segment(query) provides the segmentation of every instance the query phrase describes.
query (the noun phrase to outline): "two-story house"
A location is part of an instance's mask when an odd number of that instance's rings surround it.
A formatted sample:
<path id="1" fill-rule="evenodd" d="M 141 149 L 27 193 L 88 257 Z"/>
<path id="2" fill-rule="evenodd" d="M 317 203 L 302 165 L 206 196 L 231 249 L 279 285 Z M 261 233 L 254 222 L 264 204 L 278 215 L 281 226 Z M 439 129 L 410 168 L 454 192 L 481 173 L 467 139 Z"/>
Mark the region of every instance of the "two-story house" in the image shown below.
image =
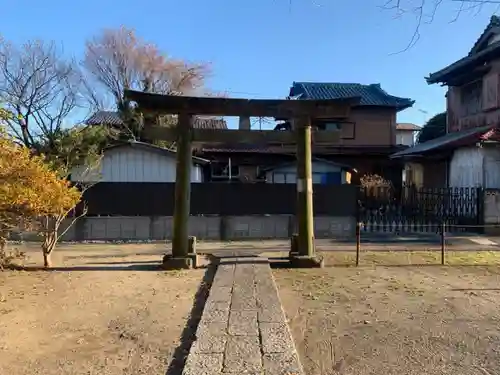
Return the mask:
<path id="1" fill-rule="evenodd" d="M 438 83 L 448 86 L 446 97 L 447 115 L 447 124 L 446 135 L 417 145 L 392 155 L 394 159 L 402 159 L 406 161 L 405 171 L 408 181 L 418 186 L 435 187 L 477 187 L 500 188 L 500 147 L 498 149 L 500 116 L 500 17 L 492 16 L 490 22 L 472 47 L 467 56 L 430 75 L 426 79 L 429 85 Z"/>
<path id="2" fill-rule="evenodd" d="M 335 119 L 321 118 L 313 119 L 312 125 L 316 131 L 339 130 L 340 140 L 334 144 L 312 144 L 313 155 L 316 159 L 313 165 L 313 178 L 315 183 L 337 184 L 342 183 L 358 183 L 361 176 L 372 173 L 380 175 L 397 185 L 401 185 L 402 168 L 403 164 L 398 160 L 390 160 L 390 155 L 409 146 L 398 145 L 396 114 L 401 111 L 412 106 L 414 102 L 410 99 L 393 96 L 384 91 L 379 84 L 298 82 L 294 82 L 289 90 L 288 97 L 294 100 L 319 100 L 355 97 L 361 98 L 359 104 L 351 108 L 349 119 Z M 227 144 L 214 146 L 208 145 L 198 150 L 196 155 L 211 160 L 213 172 L 218 173 L 222 169 L 226 178 L 230 169 L 232 180 L 248 182 L 263 181 L 270 183 L 294 183 L 296 176 L 294 175 L 296 146 L 292 144 L 269 144 L 265 145 Z M 275 127 L 276 131 L 291 130 L 292 124 L 286 119 L 276 119 L 282 122 Z M 249 122 L 240 122 L 240 127 L 248 128 Z M 223 178 L 216 174 L 205 179 Z M 221 164 L 224 168 L 215 168 Z"/>
<path id="3" fill-rule="evenodd" d="M 396 144 L 411 147 L 415 145 L 416 133 L 420 131 L 421 127 L 417 125 L 410 123 L 396 123 Z"/>

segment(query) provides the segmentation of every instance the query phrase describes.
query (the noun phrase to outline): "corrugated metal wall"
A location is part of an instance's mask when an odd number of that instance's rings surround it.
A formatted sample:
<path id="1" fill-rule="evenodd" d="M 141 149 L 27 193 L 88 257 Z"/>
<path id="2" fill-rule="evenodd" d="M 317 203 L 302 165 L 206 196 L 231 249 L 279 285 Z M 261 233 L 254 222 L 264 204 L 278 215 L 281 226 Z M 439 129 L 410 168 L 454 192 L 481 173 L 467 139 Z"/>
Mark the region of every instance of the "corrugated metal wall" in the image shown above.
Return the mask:
<path id="1" fill-rule="evenodd" d="M 71 178 L 74 181 L 81 181 L 84 176 L 85 181 L 116 182 L 175 182 L 175 168 L 176 162 L 174 157 L 169 155 L 130 147 L 121 147 L 106 151 L 100 166 L 100 170 L 86 175 L 82 176 L 83 168 L 76 168 L 73 172 Z M 200 165 L 193 165 L 191 171 L 191 182 L 202 182 L 202 173 Z"/>
<path id="2" fill-rule="evenodd" d="M 449 176 L 449 187 L 478 187 L 483 185 L 483 156 L 482 149 L 475 147 L 471 148 L 464 148 L 456 150 L 453 155 L 450 165 Z"/>
<path id="3" fill-rule="evenodd" d="M 455 150 L 450 164 L 449 175 L 449 187 L 473 187 L 496 188 L 500 188 L 500 150 L 495 148 L 487 148 L 472 147 Z"/>

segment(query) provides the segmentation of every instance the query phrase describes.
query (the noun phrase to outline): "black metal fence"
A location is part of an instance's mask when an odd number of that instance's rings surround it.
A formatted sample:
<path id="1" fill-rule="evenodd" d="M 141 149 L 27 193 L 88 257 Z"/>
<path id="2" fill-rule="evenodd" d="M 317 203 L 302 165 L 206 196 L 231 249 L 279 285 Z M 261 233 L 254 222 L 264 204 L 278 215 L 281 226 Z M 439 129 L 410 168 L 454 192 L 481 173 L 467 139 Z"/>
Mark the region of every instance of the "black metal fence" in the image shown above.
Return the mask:
<path id="1" fill-rule="evenodd" d="M 359 220 L 362 224 L 362 230 L 376 232 L 438 232 L 440 227 L 444 222 L 456 231 L 480 231 L 484 220 L 484 193 L 482 188 L 417 188 L 413 186 L 404 186 L 400 188 L 378 186 L 369 188 L 360 188 L 359 205 Z"/>

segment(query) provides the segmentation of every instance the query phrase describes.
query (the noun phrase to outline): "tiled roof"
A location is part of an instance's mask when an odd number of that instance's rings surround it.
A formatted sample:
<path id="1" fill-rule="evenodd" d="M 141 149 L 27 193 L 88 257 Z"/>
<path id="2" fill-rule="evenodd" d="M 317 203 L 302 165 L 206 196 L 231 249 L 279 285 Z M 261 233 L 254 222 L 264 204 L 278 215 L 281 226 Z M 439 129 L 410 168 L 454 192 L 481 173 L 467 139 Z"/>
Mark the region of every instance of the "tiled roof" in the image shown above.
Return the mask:
<path id="1" fill-rule="evenodd" d="M 391 158 L 408 157 L 406 156 L 418 155 L 444 148 L 451 147 L 465 143 L 471 142 L 482 139 L 484 135 L 487 135 L 489 131 L 496 127 L 493 125 L 488 125 L 483 127 L 473 128 L 458 132 L 449 133 L 445 135 L 416 145 L 391 155 Z"/>
<path id="2" fill-rule="evenodd" d="M 86 122 L 87 125 L 113 125 L 117 126 L 122 124 L 122 121 L 118 113 L 113 111 L 98 111 L 89 118 Z M 203 118 L 197 117 L 194 122 L 193 127 L 199 129 L 227 129 L 227 125 L 225 120 L 221 119 L 207 118 Z"/>
<path id="3" fill-rule="evenodd" d="M 359 106 L 383 106 L 394 107 L 400 110 L 411 107 L 415 102 L 408 98 L 402 98 L 390 95 L 381 88 L 380 84 L 371 84 L 367 85 L 356 83 L 330 83 L 308 82 L 294 82 L 290 90 L 289 97 L 298 97 L 298 99 L 313 99 L 317 100 L 334 99 L 356 97 L 361 98 Z"/>
<path id="4" fill-rule="evenodd" d="M 421 129 L 421 127 L 415 124 L 409 123 L 397 123 L 396 126 L 396 130 L 416 131 L 422 130 Z"/>
<path id="5" fill-rule="evenodd" d="M 275 145 L 260 145 L 238 144 L 220 144 L 218 145 L 206 145 L 198 148 L 197 151 L 202 155 L 212 153 L 240 153 L 263 154 L 296 155 L 296 145 L 291 144 Z M 407 147 L 398 145 L 394 146 L 354 146 L 350 147 L 321 144 L 323 145 L 313 145 L 312 151 L 317 154 L 335 154 L 339 153 L 346 154 L 372 153 L 377 154 L 390 154 Z"/>
<path id="6" fill-rule="evenodd" d="M 468 54 L 464 57 L 443 68 L 436 72 L 429 74 L 429 76 L 425 78 L 428 84 L 441 83 L 447 84 L 450 77 L 470 70 L 474 67 L 482 67 L 483 71 L 489 70 L 489 67 L 485 64 L 489 61 L 498 57 L 500 53 L 500 42 L 496 42 L 489 45 L 486 43 L 491 37 L 500 33 L 500 18 L 494 15 L 490 19 L 490 21 Z"/>
<path id="7" fill-rule="evenodd" d="M 489 24 L 486 27 L 480 36 L 476 41 L 474 45 L 470 51 L 468 55 L 470 56 L 478 52 L 479 51 L 479 47 L 482 45 L 485 40 L 485 38 L 489 39 L 492 35 L 493 34 L 497 34 L 493 31 L 498 31 L 499 26 L 500 28 L 500 19 L 498 16 L 494 15 L 492 16 L 491 16 Z"/>

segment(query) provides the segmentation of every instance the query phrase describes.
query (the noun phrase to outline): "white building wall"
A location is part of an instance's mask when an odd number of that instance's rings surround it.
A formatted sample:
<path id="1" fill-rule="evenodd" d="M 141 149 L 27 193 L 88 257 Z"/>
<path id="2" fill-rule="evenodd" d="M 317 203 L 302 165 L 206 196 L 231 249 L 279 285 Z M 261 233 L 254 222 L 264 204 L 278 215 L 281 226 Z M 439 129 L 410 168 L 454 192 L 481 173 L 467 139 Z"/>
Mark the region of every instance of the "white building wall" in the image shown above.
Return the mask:
<path id="1" fill-rule="evenodd" d="M 485 188 L 491 188 L 500 189 L 500 150 L 493 148 L 483 148 L 484 162 L 484 170 Z"/>
<path id="2" fill-rule="evenodd" d="M 413 146 L 415 142 L 414 139 L 414 132 L 412 131 L 403 131 L 399 130 L 401 131 L 396 131 L 396 144 L 399 145 Z"/>
<path id="3" fill-rule="evenodd" d="M 118 147 L 106 151 L 98 169 L 88 172 L 83 167 L 78 167 L 73 170 L 71 176 L 71 181 L 130 182 L 175 182 L 175 177 L 176 163 L 174 154 L 170 155 L 133 147 Z M 199 165 L 193 164 L 191 168 L 191 182 L 202 182 L 202 170 Z"/>
<path id="4" fill-rule="evenodd" d="M 483 186 L 483 156 L 482 149 L 474 147 L 457 149 L 453 154 L 450 164 L 449 175 L 449 187 L 478 187 Z"/>
<path id="5" fill-rule="evenodd" d="M 500 188 L 500 150 L 493 148 L 468 147 L 459 149 L 455 151 L 450 163 L 449 178 L 449 187 L 473 187 L 496 188 Z"/>

